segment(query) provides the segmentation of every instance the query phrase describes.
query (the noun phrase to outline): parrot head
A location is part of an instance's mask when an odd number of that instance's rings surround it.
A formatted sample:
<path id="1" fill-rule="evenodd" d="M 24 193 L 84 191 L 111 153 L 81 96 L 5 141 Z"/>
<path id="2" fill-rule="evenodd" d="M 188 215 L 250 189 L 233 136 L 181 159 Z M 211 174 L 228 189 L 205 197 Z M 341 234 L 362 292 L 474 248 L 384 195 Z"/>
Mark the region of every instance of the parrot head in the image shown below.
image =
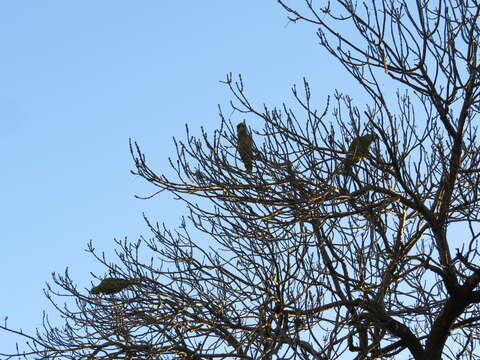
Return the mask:
<path id="1" fill-rule="evenodd" d="M 375 134 L 368 134 L 366 135 L 365 136 L 366 140 L 371 143 L 378 140 L 380 138 Z"/>
<path id="2" fill-rule="evenodd" d="M 237 132 L 239 133 L 243 133 L 247 131 L 247 128 L 245 122 L 242 122 L 237 125 Z"/>

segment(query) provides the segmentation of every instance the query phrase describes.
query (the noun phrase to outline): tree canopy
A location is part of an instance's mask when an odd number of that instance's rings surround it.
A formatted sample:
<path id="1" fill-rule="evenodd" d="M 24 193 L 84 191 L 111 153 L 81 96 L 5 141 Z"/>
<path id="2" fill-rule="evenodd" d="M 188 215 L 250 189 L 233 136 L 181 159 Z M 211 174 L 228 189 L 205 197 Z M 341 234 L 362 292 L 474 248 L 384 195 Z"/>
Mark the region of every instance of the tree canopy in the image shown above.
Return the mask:
<path id="1" fill-rule="evenodd" d="M 366 96 L 357 100 L 338 89 L 319 110 L 312 105 L 315 91 L 308 81 L 292 88 L 293 105 L 253 107 L 242 77 L 228 74 L 224 82 L 233 97 L 227 115 L 221 109 L 219 127 L 211 134 L 192 135 L 187 125 L 186 140 L 175 140 L 177 159 L 170 161 L 177 178 L 169 178 L 150 166 L 146 156 L 134 140 L 130 145 L 135 173 L 156 187 L 150 199 L 167 190 L 187 206 L 185 225 L 175 230 L 145 219 L 153 237 L 118 243 L 118 259 L 111 261 L 97 254 L 90 243 L 89 250 L 105 266 L 107 276 L 136 283 L 112 294 L 93 294 L 78 289 L 68 274 L 56 276 L 46 295 L 56 304 L 63 295 L 75 298 L 73 307 L 56 307 L 66 321 L 62 328 L 46 322 L 36 335 L 18 334 L 29 339 L 28 348 L 6 356 L 42 359 L 391 359 L 477 359 L 480 336 L 479 193 L 479 143 L 477 139 L 480 88 L 478 54 L 480 2 L 476 1 L 381 0 L 358 3 L 350 0 L 318 1 L 305 0 L 301 9 L 298 2 L 279 0 L 291 22 L 312 24 L 322 47 L 351 74 Z M 248 158 L 252 160 L 252 172 L 244 170 L 245 155 L 239 154 L 237 127 L 243 121 L 250 137 Z M 372 133 L 369 146 L 359 159 L 353 141 Z M 201 246 L 197 233 L 207 235 L 213 246 Z M 343 176 L 347 162 L 351 176 Z M 143 262 L 145 251 L 152 260 Z M 4 324 L 3 331 L 16 332 Z"/>

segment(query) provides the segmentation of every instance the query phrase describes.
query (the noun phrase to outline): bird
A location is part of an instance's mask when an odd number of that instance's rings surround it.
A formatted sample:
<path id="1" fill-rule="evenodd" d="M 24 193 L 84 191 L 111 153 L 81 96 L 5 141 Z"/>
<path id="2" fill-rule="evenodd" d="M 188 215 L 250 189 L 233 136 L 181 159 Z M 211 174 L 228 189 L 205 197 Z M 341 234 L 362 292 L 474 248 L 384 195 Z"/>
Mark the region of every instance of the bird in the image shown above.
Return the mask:
<path id="1" fill-rule="evenodd" d="M 378 139 L 377 135 L 373 134 L 365 134 L 367 135 L 360 136 L 353 139 L 348 149 L 348 153 L 344 161 L 344 165 L 343 172 L 345 176 L 350 175 L 351 171 L 353 165 L 361 161 L 368 156 L 371 144 Z"/>
<path id="2" fill-rule="evenodd" d="M 99 285 L 92 288 L 90 291 L 91 294 L 114 294 L 119 292 L 123 290 L 128 287 L 137 283 L 137 281 L 133 280 L 118 278 L 106 278 L 101 281 Z"/>
<path id="3" fill-rule="evenodd" d="M 240 155 L 241 160 L 244 164 L 245 168 L 248 173 L 251 173 L 253 168 L 253 142 L 252 137 L 249 133 L 246 126 L 245 122 L 242 122 L 237 125 L 237 149 Z"/>

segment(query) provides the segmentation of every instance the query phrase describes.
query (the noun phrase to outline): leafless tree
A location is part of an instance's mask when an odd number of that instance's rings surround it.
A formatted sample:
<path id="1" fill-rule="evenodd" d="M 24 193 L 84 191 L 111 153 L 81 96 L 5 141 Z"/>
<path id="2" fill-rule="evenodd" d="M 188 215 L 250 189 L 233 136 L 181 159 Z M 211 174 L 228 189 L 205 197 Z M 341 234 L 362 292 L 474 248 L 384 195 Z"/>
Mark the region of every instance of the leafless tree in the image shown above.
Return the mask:
<path id="1" fill-rule="evenodd" d="M 226 76 L 225 85 L 231 90 L 233 112 L 220 110 L 220 126 L 213 134 L 191 135 L 187 127 L 186 141 L 176 141 L 177 159 L 171 162 L 178 178 L 168 178 L 151 168 L 137 143 L 130 143 L 136 173 L 159 189 L 149 199 L 166 190 L 185 203 L 189 213 L 181 227 L 173 230 L 145 219 L 154 237 L 118 242 L 117 261 L 110 261 L 89 246 L 89 250 L 105 267 L 110 276 L 139 280 L 135 285 L 115 295 L 95 296 L 78 289 L 68 275 L 54 277 L 55 287 L 48 287 L 46 294 L 67 322 L 59 329 L 45 320 L 44 329 L 29 338 L 29 349 L 5 356 L 44 359 L 279 359 L 480 359 L 480 347 L 479 182 L 479 151 L 476 122 L 479 111 L 479 65 L 477 60 L 480 2 L 465 0 L 372 0 L 361 3 L 348 0 L 304 1 L 304 9 L 292 8 L 288 1 L 278 0 L 292 22 L 315 25 L 320 43 L 360 84 L 367 98 L 358 107 L 348 95 L 337 92 L 317 111 L 309 83 L 293 88 L 294 104 L 256 109 L 249 99 L 241 77 Z M 255 140 L 253 174 L 245 171 L 237 153 L 236 124 L 245 119 Z M 353 138 L 368 133 L 378 136 L 365 160 L 355 163 L 350 177 L 341 172 Z M 58 301 L 66 296 L 73 300 L 71 305 L 63 308 Z M 15 331 L 4 324 L 4 331 Z"/>

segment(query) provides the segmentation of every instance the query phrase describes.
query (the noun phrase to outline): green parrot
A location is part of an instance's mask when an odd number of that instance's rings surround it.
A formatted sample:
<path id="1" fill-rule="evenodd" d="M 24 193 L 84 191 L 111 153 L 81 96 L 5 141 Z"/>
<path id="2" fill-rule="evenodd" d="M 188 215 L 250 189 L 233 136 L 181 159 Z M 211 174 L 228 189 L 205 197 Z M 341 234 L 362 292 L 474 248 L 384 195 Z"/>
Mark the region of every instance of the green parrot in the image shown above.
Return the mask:
<path id="1" fill-rule="evenodd" d="M 379 138 L 374 134 L 368 134 L 366 135 L 357 137 L 353 139 L 348 149 L 348 153 L 344 161 L 344 167 L 343 171 L 345 176 L 348 176 L 351 172 L 352 166 L 357 163 L 363 160 L 369 153 L 370 147 L 373 142 Z"/>
<path id="2" fill-rule="evenodd" d="M 135 280 L 131 280 L 119 278 L 104 278 L 98 286 L 92 288 L 90 292 L 92 294 L 114 294 L 119 292 L 130 286 L 135 284 L 136 282 Z"/>
<path id="3" fill-rule="evenodd" d="M 252 136 L 248 132 L 245 122 L 242 122 L 237 125 L 237 148 L 241 159 L 245 166 L 246 171 L 251 174 L 253 167 L 253 143 Z"/>

